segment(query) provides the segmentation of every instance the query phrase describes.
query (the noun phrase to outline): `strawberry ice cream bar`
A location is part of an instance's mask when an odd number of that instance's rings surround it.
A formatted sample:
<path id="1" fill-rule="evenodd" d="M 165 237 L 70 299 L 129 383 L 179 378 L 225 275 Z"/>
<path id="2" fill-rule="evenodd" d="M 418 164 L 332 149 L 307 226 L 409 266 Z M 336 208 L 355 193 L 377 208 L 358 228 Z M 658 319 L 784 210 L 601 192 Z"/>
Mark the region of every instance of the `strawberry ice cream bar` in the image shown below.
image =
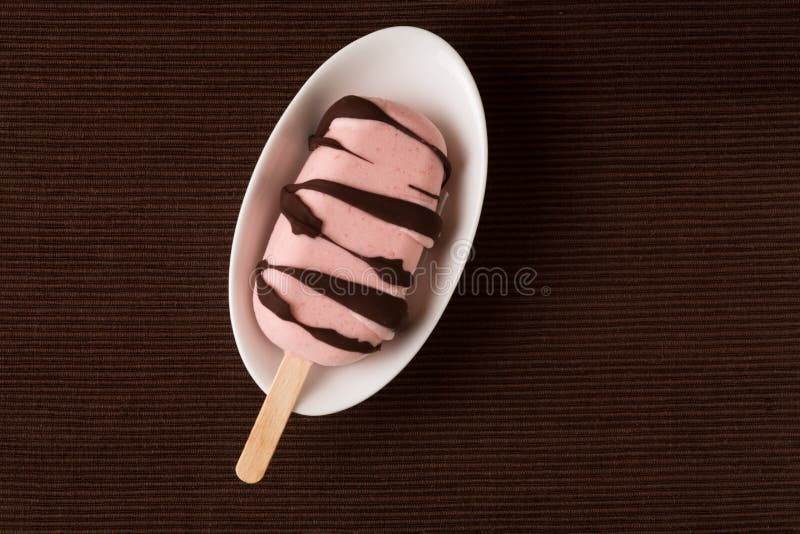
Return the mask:
<path id="1" fill-rule="evenodd" d="M 404 106 L 383 99 L 348 96 L 331 105 L 308 142 L 311 153 L 295 183 L 282 188 L 280 200 L 281 211 L 261 263 L 256 268 L 254 307 L 259 326 L 270 339 L 285 351 L 323 365 L 349 364 L 380 348 L 404 322 L 407 310 L 405 295 L 424 249 L 432 247 L 441 230 L 441 219 L 436 212 L 441 188 L 451 172 L 442 133 L 425 117 Z"/>

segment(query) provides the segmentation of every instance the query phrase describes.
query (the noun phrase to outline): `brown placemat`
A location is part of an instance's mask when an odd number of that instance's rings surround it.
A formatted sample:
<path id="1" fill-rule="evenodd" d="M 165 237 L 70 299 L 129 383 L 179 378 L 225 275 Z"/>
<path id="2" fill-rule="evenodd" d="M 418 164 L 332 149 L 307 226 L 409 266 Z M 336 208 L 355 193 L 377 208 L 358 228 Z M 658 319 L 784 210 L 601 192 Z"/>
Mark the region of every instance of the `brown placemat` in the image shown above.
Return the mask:
<path id="1" fill-rule="evenodd" d="M 2 372 L 0 376 L 0 529 L 128 529 L 439 531 L 579 530 L 755 531 L 800 529 L 800 320 L 800 35 L 797 3 L 590 3 L 329 2 L 171 5 L 21 4 L 0 9 L 0 147 Z M 232 468 L 263 397 L 240 362 L 229 325 L 226 288 L 230 243 L 241 198 L 269 131 L 307 75 L 339 47 L 373 30 L 397 24 L 417 25 L 441 34 L 463 55 L 478 82 L 486 109 L 490 142 L 489 186 L 470 273 L 479 266 L 537 270 L 536 296 L 489 294 L 487 290 L 454 298 L 431 339 L 410 366 L 379 394 L 345 413 L 322 418 L 293 417 L 265 482 L 252 488 L 239 483 Z"/>

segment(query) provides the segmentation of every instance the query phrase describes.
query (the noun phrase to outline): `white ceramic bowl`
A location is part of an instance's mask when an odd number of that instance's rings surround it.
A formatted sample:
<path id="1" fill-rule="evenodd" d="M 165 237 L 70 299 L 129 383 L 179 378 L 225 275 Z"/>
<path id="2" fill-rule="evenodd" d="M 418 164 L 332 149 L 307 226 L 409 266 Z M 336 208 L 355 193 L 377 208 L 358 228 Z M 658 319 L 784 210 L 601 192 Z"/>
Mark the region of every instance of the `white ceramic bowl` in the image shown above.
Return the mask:
<path id="1" fill-rule="evenodd" d="M 486 124 L 479 92 L 465 63 L 449 44 L 433 33 L 414 27 L 392 27 L 375 32 L 353 42 L 328 59 L 303 85 L 274 128 L 256 165 L 242 204 L 232 244 L 229 279 L 229 304 L 233 333 L 243 361 L 251 376 L 264 392 L 268 393 L 283 352 L 268 340 L 257 325 L 252 305 L 250 275 L 261 258 L 272 227 L 279 213 L 278 192 L 283 185 L 294 181 L 308 154 L 307 138 L 329 105 L 346 94 L 382 97 L 405 104 L 425 114 L 438 126 L 446 141 L 453 172 L 445 189 L 450 194 L 442 214 L 444 221 L 443 232 L 435 248 L 423 258 L 420 267 L 428 271 L 417 278 L 417 288 L 409 298 L 410 325 L 379 351 L 356 363 L 340 367 L 313 366 L 295 408 L 295 412 L 306 415 L 325 415 L 349 408 L 376 393 L 396 376 L 416 354 L 433 330 L 448 302 L 462 272 L 478 224 L 485 190 L 488 155 Z M 431 266 L 436 265 L 438 291 L 429 291 Z"/>

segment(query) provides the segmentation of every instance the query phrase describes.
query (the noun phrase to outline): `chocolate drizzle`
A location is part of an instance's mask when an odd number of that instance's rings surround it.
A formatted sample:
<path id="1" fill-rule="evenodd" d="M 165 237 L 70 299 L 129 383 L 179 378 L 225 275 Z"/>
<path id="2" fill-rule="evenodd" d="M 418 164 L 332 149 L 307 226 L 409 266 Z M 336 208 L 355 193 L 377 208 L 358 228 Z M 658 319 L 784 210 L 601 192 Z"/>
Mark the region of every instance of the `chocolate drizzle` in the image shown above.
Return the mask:
<path id="1" fill-rule="evenodd" d="M 356 282 L 332 276 L 315 270 L 270 264 L 265 259 L 258 264 L 258 269 L 273 269 L 291 276 L 317 292 L 328 297 L 356 313 L 385 327 L 395 329 L 401 325 L 407 313 L 407 304 L 405 300 L 369 286 L 363 285 Z"/>
<path id="2" fill-rule="evenodd" d="M 264 269 L 260 263 L 256 270 L 256 288 L 258 297 L 261 303 L 282 320 L 294 323 L 306 330 L 313 337 L 331 346 L 347 351 L 365 354 L 380 350 L 380 345 L 375 346 L 367 342 L 345 336 L 333 329 L 311 326 L 298 321 L 291 311 L 289 304 L 279 296 L 277 291 L 264 281 L 262 274 Z"/>
<path id="3" fill-rule="evenodd" d="M 440 199 L 439 195 L 436 195 L 425 190 L 419 187 L 412 184 L 408 184 L 409 188 L 410 188 L 423 194 L 433 199 L 438 200 Z"/>
<path id="4" fill-rule="evenodd" d="M 347 248 L 322 233 L 322 222 L 296 193 L 289 190 L 289 185 L 282 189 L 280 198 L 281 212 L 291 224 L 293 233 L 314 238 L 320 237 L 341 248 L 371 266 L 382 280 L 388 283 L 404 287 L 411 287 L 413 280 L 413 274 L 403 269 L 402 260 L 379 257 L 372 257 L 364 256 Z"/>
<path id="5" fill-rule="evenodd" d="M 345 247 L 322 234 L 321 237 L 368 264 L 376 273 L 381 280 L 389 284 L 405 288 L 411 287 L 413 283 L 413 273 L 403 269 L 403 263 L 401 259 L 391 259 L 379 256 L 370 257 L 362 255 Z"/>
<path id="6" fill-rule="evenodd" d="M 437 147 L 391 117 L 376 104 L 368 99 L 353 95 L 349 95 L 342 98 L 332 105 L 323 116 L 315 132 L 315 136 L 324 136 L 328 130 L 332 121 L 341 117 L 379 121 L 390 125 L 406 135 L 423 144 L 431 150 L 441 162 L 444 170 L 443 186 L 447 182 L 451 173 L 451 165 L 446 155 Z"/>
<path id="7" fill-rule="evenodd" d="M 441 233 L 442 219 L 436 212 L 415 203 L 400 199 L 370 192 L 355 188 L 333 181 L 322 179 L 313 179 L 307 181 L 288 185 L 283 188 L 285 192 L 292 194 L 305 189 L 319 192 L 333 197 L 389 223 L 406 228 L 435 240 Z"/>
<path id="8" fill-rule="evenodd" d="M 343 146 L 340 142 L 335 139 L 324 136 L 316 135 L 310 135 L 308 141 L 309 151 L 313 151 L 319 146 L 323 146 L 346 152 L 368 163 L 372 164 L 373 162 Z"/>

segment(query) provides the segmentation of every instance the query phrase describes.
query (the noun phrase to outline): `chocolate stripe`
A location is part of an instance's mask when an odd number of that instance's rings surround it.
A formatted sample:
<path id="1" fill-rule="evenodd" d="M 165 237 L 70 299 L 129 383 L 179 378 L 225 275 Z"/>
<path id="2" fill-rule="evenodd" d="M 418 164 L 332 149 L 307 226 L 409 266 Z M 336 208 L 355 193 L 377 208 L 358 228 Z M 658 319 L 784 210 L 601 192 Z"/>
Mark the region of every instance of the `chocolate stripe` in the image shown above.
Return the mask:
<path id="1" fill-rule="evenodd" d="M 345 247 L 321 233 L 320 237 L 335 245 L 368 264 L 374 270 L 381 280 L 389 284 L 405 288 L 411 287 L 413 280 L 413 273 L 403 270 L 403 263 L 401 259 L 391 259 L 379 256 L 371 257 L 362 255 Z"/>
<path id="2" fill-rule="evenodd" d="M 438 200 L 439 200 L 440 197 L 423 189 L 412 184 L 408 184 L 408 186 L 412 189 L 421 193 L 433 199 Z"/>
<path id="3" fill-rule="evenodd" d="M 291 276 L 319 293 L 328 297 L 362 316 L 390 329 L 396 330 L 402 323 L 407 313 L 407 304 L 405 300 L 374 288 L 351 281 L 336 277 L 311 269 L 302 269 L 288 266 L 269 264 L 265 259 L 258 265 L 259 269 L 274 269 Z"/>
<path id="4" fill-rule="evenodd" d="M 280 198 L 281 212 L 291 224 L 293 233 L 300 235 L 306 235 L 313 238 L 321 237 L 370 265 L 382 280 L 390 284 L 405 287 L 411 287 L 413 280 L 413 274 L 403 269 L 402 259 L 390 259 L 382 257 L 370 257 L 359 254 L 341 245 L 322 233 L 322 220 L 315 216 L 313 212 L 296 193 L 290 192 L 287 186 L 282 189 Z"/>
<path id="5" fill-rule="evenodd" d="M 369 192 L 325 179 L 314 179 L 303 182 L 288 185 L 283 188 L 292 194 L 302 189 L 317 191 L 336 198 L 389 223 L 409 229 L 435 240 L 441 232 L 442 220 L 437 213 L 423 206 L 405 200 Z"/>
<path id="6" fill-rule="evenodd" d="M 428 147 L 435 154 L 442 164 L 444 171 L 443 186 L 447 181 L 451 173 L 451 165 L 447 157 L 440 149 L 385 113 L 378 105 L 367 99 L 353 95 L 349 95 L 342 98 L 332 105 L 323 116 L 315 132 L 316 136 L 325 136 L 333 120 L 342 117 L 380 121 L 390 125 L 412 138 Z"/>
<path id="7" fill-rule="evenodd" d="M 346 351 L 364 354 L 374 352 L 380 349 L 380 345 L 375 346 L 367 342 L 345 336 L 333 329 L 311 326 L 298 321 L 291 311 L 289 304 L 279 296 L 277 291 L 263 280 L 263 269 L 260 265 L 256 270 L 256 289 L 260 302 L 282 320 L 294 323 L 306 330 L 312 336 L 322 342 L 332 346 Z"/>
<path id="8" fill-rule="evenodd" d="M 346 152 L 368 163 L 372 164 L 373 162 L 354 152 L 345 147 L 337 140 L 329 137 L 317 135 L 310 135 L 308 141 L 309 151 L 313 151 L 319 146 L 323 146 Z"/>

